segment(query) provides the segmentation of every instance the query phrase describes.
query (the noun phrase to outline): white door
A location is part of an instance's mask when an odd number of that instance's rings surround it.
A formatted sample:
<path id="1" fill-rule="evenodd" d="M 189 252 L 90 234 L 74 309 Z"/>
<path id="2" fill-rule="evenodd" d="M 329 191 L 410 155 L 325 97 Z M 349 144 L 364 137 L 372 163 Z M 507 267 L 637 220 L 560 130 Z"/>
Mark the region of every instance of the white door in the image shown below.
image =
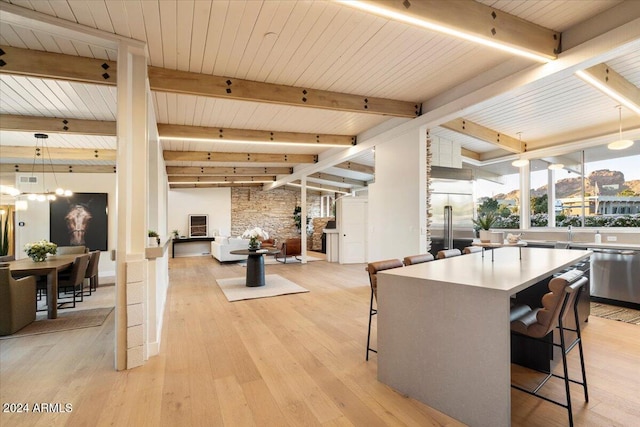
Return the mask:
<path id="1" fill-rule="evenodd" d="M 341 264 L 356 263 L 364 263 L 366 260 L 366 241 L 367 219 L 367 200 L 364 198 L 350 198 L 346 197 L 338 200 L 338 218 L 339 240 L 339 261 Z"/>

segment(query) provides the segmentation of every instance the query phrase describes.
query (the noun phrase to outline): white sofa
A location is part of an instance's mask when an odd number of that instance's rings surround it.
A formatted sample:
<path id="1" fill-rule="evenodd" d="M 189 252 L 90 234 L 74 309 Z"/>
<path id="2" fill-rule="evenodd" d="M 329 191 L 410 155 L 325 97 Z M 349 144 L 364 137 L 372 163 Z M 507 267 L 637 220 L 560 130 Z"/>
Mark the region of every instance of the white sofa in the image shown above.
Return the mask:
<path id="1" fill-rule="evenodd" d="M 211 256 L 221 262 L 245 260 L 247 259 L 247 255 L 239 255 L 231 254 L 229 251 L 241 249 L 247 249 L 249 244 L 249 239 L 245 239 L 230 237 L 222 237 L 216 236 L 215 241 L 211 242 Z"/>

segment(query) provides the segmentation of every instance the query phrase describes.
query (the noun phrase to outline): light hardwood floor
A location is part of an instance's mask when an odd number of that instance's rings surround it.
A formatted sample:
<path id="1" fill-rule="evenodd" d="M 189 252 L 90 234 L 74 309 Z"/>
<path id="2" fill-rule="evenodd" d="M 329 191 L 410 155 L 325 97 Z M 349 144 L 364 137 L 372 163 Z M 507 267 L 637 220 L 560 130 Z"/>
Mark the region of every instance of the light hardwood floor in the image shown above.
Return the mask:
<path id="1" fill-rule="evenodd" d="M 170 261 L 170 286 L 165 315 L 161 352 L 144 366 L 126 372 L 113 371 L 113 314 L 102 327 L 0 341 L 0 395 L 3 406 L 9 403 L 28 403 L 32 412 L 34 403 L 71 404 L 71 413 L 0 413 L 0 426 L 303 426 L 309 425 L 344 426 L 451 426 L 460 424 L 425 405 L 401 395 L 376 380 L 376 355 L 364 362 L 369 289 L 364 265 L 339 265 L 318 261 L 302 265 L 267 265 L 267 273 L 277 273 L 309 289 L 308 293 L 229 303 L 215 283 L 216 278 L 243 276 L 246 269 L 236 264 L 221 265 L 209 257 L 175 258 Z M 586 405 L 578 387 L 573 390 L 576 426 L 640 426 L 640 327 L 592 317 L 584 332 L 590 400 Z M 514 426 L 563 426 L 568 423 L 564 409 L 514 390 L 512 396 Z"/>

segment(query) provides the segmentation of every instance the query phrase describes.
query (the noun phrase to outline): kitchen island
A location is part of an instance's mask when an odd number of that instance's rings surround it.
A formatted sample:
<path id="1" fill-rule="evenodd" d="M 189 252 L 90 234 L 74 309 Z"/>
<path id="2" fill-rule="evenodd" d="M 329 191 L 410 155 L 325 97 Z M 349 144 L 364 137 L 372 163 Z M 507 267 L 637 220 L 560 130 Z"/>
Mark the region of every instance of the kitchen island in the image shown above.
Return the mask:
<path id="1" fill-rule="evenodd" d="M 510 296 L 590 256 L 590 251 L 537 248 L 523 248 L 520 260 L 520 248 L 498 248 L 495 263 L 477 253 L 390 270 L 378 273 L 378 379 L 402 393 L 418 400 L 453 417 L 466 424 L 476 426 L 510 426 L 510 333 L 509 320 Z"/>

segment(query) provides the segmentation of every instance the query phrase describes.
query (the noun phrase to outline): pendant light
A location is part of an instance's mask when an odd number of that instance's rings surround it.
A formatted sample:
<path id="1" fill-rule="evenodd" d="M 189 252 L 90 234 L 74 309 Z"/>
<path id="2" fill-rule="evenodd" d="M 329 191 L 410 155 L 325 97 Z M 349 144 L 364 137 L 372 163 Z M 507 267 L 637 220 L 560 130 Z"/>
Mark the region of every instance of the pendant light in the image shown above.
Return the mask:
<path id="1" fill-rule="evenodd" d="M 516 160 L 515 159 L 512 163 L 511 162 L 512 166 L 520 168 L 521 167 L 527 166 L 529 164 L 529 160 L 527 159 L 520 158 Z M 519 142 L 520 140 L 520 146 L 522 146 L 521 141 L 521 133 L 523 132 L 518 132 Z"/>
<path id="2" fill-rule="evenodd" d="M 58 186 L 57 179 L 51 159 L 50 154 L 45 142 L 48 138 L 48 134 L 37 133 L 33 135 L 36 139 L 36 144 L 34 154 L 34 158 L 32 166 L 32 177 L 35 177 L 38 158 L 40 156 L 42 183 L 42 192 L 30 192 L 26 193 L 27 199 L 31 201 L 52 201 L 56 200 L 57 196 L 62 196 L 69 197 L 74 193 L 70 190 L 64 189 Z M 45 155 L 48 156 L 50 170 L 53 176 L 56 186 L 55 191 L 51 191 L 46 187 L 45 176 Z"/>
<path id="3" fill-rule="evenodd" d="M 623 140 L 622 137 L 622 119 L 621 110 L 622 106 L 618 104 L 617 108 L 619 109 L 619 140 L 615 141 L 608 144 L 608 148 L 612 150 L 622 150 L 630 147 L 634 144 L 634 140 L 627 140 L 629 139 Z"/>

